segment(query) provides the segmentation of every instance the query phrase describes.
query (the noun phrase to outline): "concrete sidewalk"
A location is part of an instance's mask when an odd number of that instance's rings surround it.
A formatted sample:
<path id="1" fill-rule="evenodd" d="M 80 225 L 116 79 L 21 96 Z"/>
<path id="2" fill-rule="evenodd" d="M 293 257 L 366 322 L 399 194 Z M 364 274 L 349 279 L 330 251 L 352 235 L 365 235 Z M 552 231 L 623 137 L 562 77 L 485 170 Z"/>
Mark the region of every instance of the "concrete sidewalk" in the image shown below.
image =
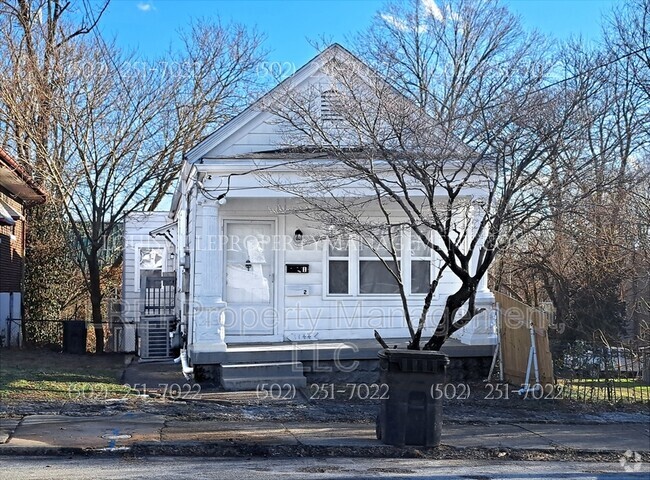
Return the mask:
<path id="1" fill-rule="evenodd" d="M 403 456 L 403 449 L 383 445 L 375 436 L 375 425 L 365 423 L 318 423 L 186 421 L 164 416 L 141 413 L 123 413 L 118 415 L 82 417 L 55 415 L 32 415 L 17 419 L 0 419 L 0 455 L 43 455 L 79 453 L 126 452 L 130 451 L 145 454 L 195 455 L 197 451 L 211 450 L 215 455 L 247 455 L 275 451 L 281 454 L 305 456 L 311 454 L 328 455 L 332 449 L 349 451 L 349 456 Z M 565 451 L 622 453 L 627 452 L 640 452 L 644 457 L 650 453 L 650 424 L 573 424 L 569 425 L 530 423 L 468 424 L 450 423 L 443 426 L 442 444 L 444 448 L 459 449 L 498 449 L 549 452 Z"/>

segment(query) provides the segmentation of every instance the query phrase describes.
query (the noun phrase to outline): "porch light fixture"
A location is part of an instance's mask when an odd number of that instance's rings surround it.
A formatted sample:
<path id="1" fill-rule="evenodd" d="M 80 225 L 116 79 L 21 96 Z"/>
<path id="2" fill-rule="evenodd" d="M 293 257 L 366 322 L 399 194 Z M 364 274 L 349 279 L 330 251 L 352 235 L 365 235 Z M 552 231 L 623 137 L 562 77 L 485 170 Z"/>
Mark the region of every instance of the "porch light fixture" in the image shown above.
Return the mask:
<path id="1" fill-rule="evenodd" d="M 293 238 L 295 243 L 299 244 L 302 243 L 303 239 L 303 233 L 300 229 L 296 229 L 294 233 L 294 237 Z"/>

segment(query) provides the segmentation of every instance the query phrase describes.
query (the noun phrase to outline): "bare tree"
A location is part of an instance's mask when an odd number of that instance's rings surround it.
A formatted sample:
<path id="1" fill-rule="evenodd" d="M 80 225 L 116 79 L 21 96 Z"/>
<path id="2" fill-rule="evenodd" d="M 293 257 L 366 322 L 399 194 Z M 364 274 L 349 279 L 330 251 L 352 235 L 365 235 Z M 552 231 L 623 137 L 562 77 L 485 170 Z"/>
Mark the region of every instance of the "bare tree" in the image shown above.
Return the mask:
<path id="1" fill-rule="evenodd" d="M 606 26 L 605 37 L 607 45 L 612 52 L 629 56 L 632 60 L 632 71 L 635 85 L 645 93 L 646 97 L 650 97 L 650 0 L 628 0 L 622 5 L 615 9 L 610 22 Z"/>
<path id="2" fill-rule="evenodd" d="M 557 162 L 563 166 L 562 170 L 554 170 L 553 179 L 559 178 L 568 188 L 558 189 L 551 218 L 515 248 L 504 262 L 498 284 L 534 303 L 549 300 L 554 304 L 558 322 L 565 325 L 564 339 L 589 338 L 598 328 L 611 337 L 621 336 L 633 305 L 625 305 L 624 291 L 637 284 L 639 275 L 648 275 L 647 260 L 644 266 L 641 248 L 647 236 L 642 226 L 643 208 L 638 200 L 647 186 L 650 121 L 650 97 L 647 90 L 648 66 L 648 32 L 646 20 L 649 2 L 631 2 L 623 9 L 616 12 L 612 21 L 604 27 L 605 49 L 593 50 L 580 43 L 564 44 L 562 62 L 568 79 L 566 83 L 587 93 L 580 109 L 582 122 L 590 125 Z M 568 167 L 588 159 L 588 167 L 578 175 L 572 174 Z M 567 184 L 566 172 L 573 177 Z"/>
<path id="3" fill-rule="evenodd" d="M 447 297 L 443 314 L 434 321 L 435 331 L 422 347 L 427 350 L 439 350 L 445 341 L 480 312 L 476 305 L 477 287 L 497 254 L 545 220 L 557 185 L 548 181 L 557 159 L 585 127 L 576 119 L 584 92 L 561 85 L 548 85 L 552 69 L 542 39 L 524 33 L 515 17 L 495 2 L 458 1 L 439 8 L 430 2 L 395 3 L 379 16 L 370 32 L 359 37 L 358 51 L 374 68 L 373 72 L 350 55 L 331 58 L 324 66 L 328 79 L 309 89 L 292 89 L 291 81 L 265 106 L 279 118 L 289 145 L 303 145 L 323 154 L 315 160 L 301 160 L 293 166 L 312 183 L 300 185 L 277 182 L 276 187 L 296 194 L 303 204 L 293 212 L 329 226 L 333 232 L 353 235 L 377 253 L 396 281 L 411 339 L 409 349 L 419 349 L 432 300 L 444 268 L 458 278 L 459 288 Z M 439 258 L 439 274 L 431 278 L 420 313 L 412 320 L 395 232 L 405 229 Z M 579 174 L 586 164 L 571 165 L 573 174 Z"/>
<path id="4" fill-rule="evenodd" d="M 40 107 L 25 101 L 18 103 L 15 99 L 28 99 L 30 90 L 36 88 L 33 83 L 22 81 L 22 62 L 17 62 L 8 79 L 16 94 L 3 96 L 4 109 L 10 113 L 4 124 L 14 146 L 20 150 L 25 143 L 35 152 L 34 170 L 44 179 L 60 201 L 55 203 L 60 219 L 68 227 L 79 255 L 79 264 L 90 298 L 98 352 L 103 351 L 102 300 L 102 274 L 108 258 L 101 254 L 107 242 L 126 215 L 134 210 L 153 209 L 163 201 L 171 184 L 177 176 L 183 154 L 201 138 L 208 129 L 227 120 L 246 100 L 257 80 L 256 69 L 263 55 L 261 35 L 236 24 L 202 21 L 193 24 L 187 33 L 183 34 L 184 50 L 152 61 L 124 54 L 97 35 L 91 37 L 71 36 L 66 48 L 59 49 L 60 61 L 52 68 L 53 84 L 57 87 L 48 98 L 48 121 L 51 125 L 44 139 L 32 117 L 19 115 L 23 105 L 37 111 Z M 38 22 L 38 15 L 28 17 L 30 26 Z"/>
<path id="5" fill-rule="evenodd" d="M 24 301 L 27 318 L 36 319 L 60 318 L 62 313 L 78 302 L 82 285 L 76 272 L 67 229 L 56 209 L 61 199 L 50 187 L 42 171 L 47 162 L 56 162 L 58 157 L 57 128 L 52 118 L 52 100 L 63 94 L 69 78 L 70 65 L 78 58 L 77 45 L 93 30 L 107 6 L 108 2 L 77 4 L 68 1 L 52 0 L 1 0 L 0 8 L 0 140 L 49 192 L 48 202 L 30 210 L 27 248 Z"/>
<path id="6" fill-rule="evenodd" d="M 21 161 L 35 162 L 36 166 L 48 161 L 48 157 L 37 157 L 46 150 L 53 127 L 51 107 L 53 99 L 60 94 L 65 85 L 68 62 L 78 59 L 74 52 L 83 37 L 93 31 L 108 5 L 108 0 L 93 8 L 84 3 L 84 13 L 80 12 L 78 6 L 69 1 L 53 0 L 1 0 L 0 5 L 0 24 L 2 39 L 0 46 L 3 60 L 2 71 L 3 128 L 5 136 L 9 135 Z"/>
<path id="7" fill-rule="evenodd" d="M 92 64 L 104 66 L 89 76 L 79 76 L 70 87 L 71 94 L 59 105 L 57 119 L 61 133 L 61 142 L 66 148 L 63 169 L 49 168 L 47 173 L 55 188 L 65 200 L 62 213 L 67 217 L 82 254 L 82 267 L 92 303 L 92 317 L 98 331 L 102 321 L 101 254 L 105 241 L 129 212 L 153 208 L 162 200 L 172 182 L 177 178 L 182 156 L 212 124 L 226 120 L 233 113 L 243 95 L 242 83 L 250 80 L 260 59 L 259 36 L 247 34 L 242 28 L 203 23 L 196 25 L 187 41 L 188 56 L 178 64 L 184 71 L 162 72 L 157 69 L 143 69 L 128 76 L 120 75 L 126 65 L 134 63 L 132 58 L 120 58 L 119 52 L 98 44 L 92 50 L 98 56 Z M 99 331 L 97 351 L 102 351 L 101 336 Z M 205 45 L 213 45 L 213 49 L 204 49 Z M 111 58 L 110 64 L 102 59 Z"/>

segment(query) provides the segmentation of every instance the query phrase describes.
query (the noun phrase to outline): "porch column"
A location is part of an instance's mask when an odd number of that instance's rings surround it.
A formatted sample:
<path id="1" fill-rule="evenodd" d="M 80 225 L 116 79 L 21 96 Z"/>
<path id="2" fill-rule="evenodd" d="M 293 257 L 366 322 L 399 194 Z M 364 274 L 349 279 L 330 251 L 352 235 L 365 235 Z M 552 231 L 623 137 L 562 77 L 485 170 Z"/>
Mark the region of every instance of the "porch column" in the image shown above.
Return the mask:
<path id="1" fill-rule="evenodd" d="M 226 351 L 225 335 L 225 312 L 226 304 L 222 298 L 222 277 L 223 273 L 221 233 L 218 204 L 200 197 L 197 202 L 196 246 L 194 264 L 194 298 L 193 311 L 194 315 L 193 344 L 192 352 L 221 352 Z"/>
<path id="2" fill-rule="evenodd" d="M 453 337 L 469 345 L 494 345 L 497 343 L 496 324 L 496 307 L 494 294 L 488 289 L 488 277 L 487 273 L 479 280 L 476 297 L 476 308 L 480 309 L 484 307 L 485 311 L 473 318 L 469 324 L 454 334 Z M 478 265 L 480 250 L 486 239 L 488 233 L 484 229 L 480 237 L 472 259 L 470 267 L 472 272 L 476 272 Z M 473 231 L 474 235 L 477 231 L 482 217 L 480 207 L 474 204 L 472 207 Z"/>

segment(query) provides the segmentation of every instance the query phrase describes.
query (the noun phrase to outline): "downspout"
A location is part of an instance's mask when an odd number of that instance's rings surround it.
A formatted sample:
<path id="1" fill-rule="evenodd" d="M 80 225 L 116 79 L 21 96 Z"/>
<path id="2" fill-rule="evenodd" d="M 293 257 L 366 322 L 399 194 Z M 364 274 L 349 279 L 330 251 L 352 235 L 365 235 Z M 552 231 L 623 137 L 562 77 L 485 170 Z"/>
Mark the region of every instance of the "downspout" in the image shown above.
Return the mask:
<path id="1" fill-rule="evenodd" d="M 190 380 L 194 374 L 194 367 L 190 366 L 189 365 L 187 351 L 184 347 L 180 351 L 180 355 L 178 358 L 174 359 L 174 363 L 181 363 L 182 368 L 182 372 L 186 380 Z"/>
<path id="2" fill-rule="evenodd" d="M 181 348 L 179 357 L 173 360 L 176 364 L 180 363 L 182 368 L 182 372 L 186 380 L 190 380 L 194 374 L 194 367 L 189 365 L 189 359 L 187 349 L 190 333 L 189 322 L 186 315 L 185 324 L 181 323 L 181 335 L 182 333 L 182 327 L 185 326 L 186 332 L 184 348 Z M 186 225 L 190 215 L 191 195 L 192 189 L 197 188 L 198 178 L 198 173 L 194 167 L 192 166 L 188 175 L 188 180 L 192 174 L 193 169 L 197 175 L 194 178 L 194 184 L 186 194 Z M 190 258 L 190 270 L 191 276 L 189 281 L 191 285 L 190 284 L 192 293 L 193 291 L 194 254 Z M 193 212 L 194 222 L 193 220 L 194 230 L 193 235 L 195 236 L 194 240 L 196 249 L 196 214 L 197 208 L 196 204 Z M 189 239 L 189 232 L 185 231 L 185 235 L 186 243 Z M 183 252 L 185 252 L 188 246 L 187 244 L 183 246 Z M 183 268 L 185 268 L 185 259 L 183 262 Z"/>

